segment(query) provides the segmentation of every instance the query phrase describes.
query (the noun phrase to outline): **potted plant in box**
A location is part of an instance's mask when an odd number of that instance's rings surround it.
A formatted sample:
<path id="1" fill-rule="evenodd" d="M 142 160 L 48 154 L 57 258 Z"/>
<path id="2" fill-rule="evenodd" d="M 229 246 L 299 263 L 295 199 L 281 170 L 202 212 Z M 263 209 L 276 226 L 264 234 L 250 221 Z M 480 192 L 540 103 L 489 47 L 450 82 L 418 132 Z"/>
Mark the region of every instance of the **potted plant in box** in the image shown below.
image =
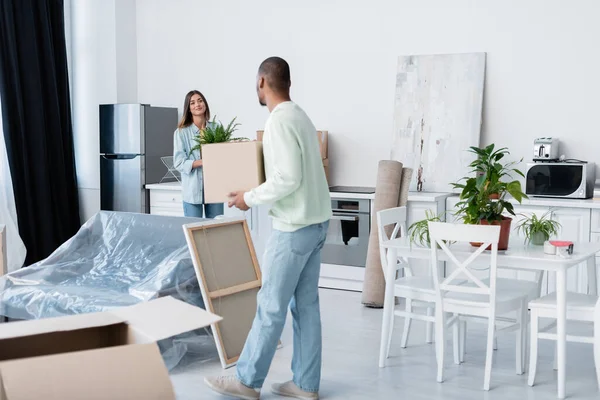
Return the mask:
<path id="1" fill-rule="evenodd" d="M 517 225 L 517 230 L 522 232 L 525 236 L 525 243 L 530 242 L 531 244 L 540 246 L 544 244 L 545 241 L 549 240 L 550 236 L 557 234 L 561 226 L 558 222 L 547 217 L 550 211 L 538 218 L 535 214 L 528 216 L 523 215 L 524 219 Z"/>
<path id="2" fill-rule="evenodd" d="M 226 127 L 219 121 L 217 124 L 216 115 L 213 119 L 212 124 L 208 124 L 205 128 L 201 130 L 198 136 L 194 138 L 196 145 L 191 150 L 201 150 L 202 145 L 208 144 L 229 142 L 236 141 L 245 141 L 249 139 L 245 138 L 232 138 L 233 134 L 237 129 L 240 124 L 235 122 L 237 117 L 235 117 Z"/>
<path id="3" fill-rule="evenodd" d="M 477 159 L 470 164 L 474 176 L 463 178 L 465 183 L 454 183 L 453 187 L 461 189 L 460 201 L 457 205 L 458 209 L 457 214 L 462 216 L 466 224 L 501 225 L 501 232 L 498 250 L 506 250 L 508 246 L 512 218 L 505 215 L 505 212 L 515 217 L 514 208 L 511 202 L 506 199 L 507 195 L 511 196 L 521 204 L 522 199 L 527 197 L 522 191 L 520 182 L 512 177 L 513 173 L 524 177 L 523 173 L 514 167 L 518 162 L 511 162 L 503 163 L 504 157 L 511 153 L 505 148 L 495 149 L 496 145 L 492 144 L 482 149 L 472 146 L 469 151 L 477 155 Z M 481 243 L 471 243 L 476 247 Z"/>

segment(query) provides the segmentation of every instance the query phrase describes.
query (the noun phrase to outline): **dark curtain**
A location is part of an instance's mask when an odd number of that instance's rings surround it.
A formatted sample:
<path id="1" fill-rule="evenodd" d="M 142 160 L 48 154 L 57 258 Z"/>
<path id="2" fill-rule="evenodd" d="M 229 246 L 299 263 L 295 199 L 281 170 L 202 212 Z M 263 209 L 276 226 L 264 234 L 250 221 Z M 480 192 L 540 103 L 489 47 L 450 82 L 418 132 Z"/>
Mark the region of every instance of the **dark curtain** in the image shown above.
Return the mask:
<path id="1" fill-rule="evenodd" d="M 80 226 L 78 196 L 76 182 L 64 24 L 63 0 L 0 0 L 0 93 L 2 101 L 4 132 L 16 203 L 19 231 L 27 249 L 26 266 L 46 257 L 65 241 L 75 234 Z"/>

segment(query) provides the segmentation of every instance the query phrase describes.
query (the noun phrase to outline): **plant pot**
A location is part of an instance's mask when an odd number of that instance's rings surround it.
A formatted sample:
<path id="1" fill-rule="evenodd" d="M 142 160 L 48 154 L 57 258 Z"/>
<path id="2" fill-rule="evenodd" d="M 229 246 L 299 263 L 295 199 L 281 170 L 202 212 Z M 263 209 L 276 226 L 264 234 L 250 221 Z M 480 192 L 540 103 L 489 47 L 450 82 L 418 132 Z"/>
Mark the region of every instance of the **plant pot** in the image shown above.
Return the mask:
<path id="1" fill-rule="evenodd" d="M 530 240 L 531 244 L 538 246 L 543 246 L 545 242 L 549 239 L 549 236 L 542 232 L 537 232 L 533 234 L 532 234 Z"/>
<path id="2" fill-rule="evenodd" d="M 492 221 L 491 225 L 496 225 L 500 225 L 501 229 L 500 232 L 500 236 L 498 246 L 498 250 L 507 250 L 508 246 L 510 234 L 510 228 L 512 219 L 507 217 L 502 217 L 502 221 Z M 478 222 L 481 225 L 490 225 L 490 224 L 487 220 L 482 220 Z M 470 244 L 475 247 L 480 247 L 483 243 L 477 243 L 471 242 Z M 486 249 L 491 251 L 491 245 Z"/>
<path id="3" fill-rule="evenodd" d="M 493 193 L 489 195 L 489 199 L 494 200 L 500 199 L 498 198 L 500 197 L 499 193 Z"/>

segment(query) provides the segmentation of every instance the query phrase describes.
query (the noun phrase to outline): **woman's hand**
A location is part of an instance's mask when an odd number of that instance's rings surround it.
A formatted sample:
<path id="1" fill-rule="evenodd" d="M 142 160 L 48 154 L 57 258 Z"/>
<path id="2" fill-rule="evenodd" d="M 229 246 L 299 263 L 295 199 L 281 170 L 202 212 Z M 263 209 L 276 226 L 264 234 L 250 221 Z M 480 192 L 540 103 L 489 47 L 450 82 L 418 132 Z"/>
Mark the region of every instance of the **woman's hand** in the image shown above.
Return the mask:
<path id="1" fill-rule="evenodd" d="M 195 160 L 192 165 L 192 168 L 195 169 L 201 167 L 202 167 L 203 163 L 202 160 Z"/>

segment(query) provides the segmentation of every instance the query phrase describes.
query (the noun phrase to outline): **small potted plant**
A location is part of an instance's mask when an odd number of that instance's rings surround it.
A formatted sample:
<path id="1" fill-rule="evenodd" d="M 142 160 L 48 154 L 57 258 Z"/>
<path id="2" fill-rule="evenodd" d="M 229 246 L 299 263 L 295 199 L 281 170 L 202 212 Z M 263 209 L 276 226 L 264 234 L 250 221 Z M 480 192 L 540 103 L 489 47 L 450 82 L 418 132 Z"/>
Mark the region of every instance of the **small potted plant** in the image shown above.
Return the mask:
<path id="1" fill-rule="evenodd" d="M 239 123 L 235 123 L 236 117 L 225 127 L 221 122 L 216 122 L 216 115 L 213 119 L 212 123 L 207 124 L 205 128 L 200 131 L 199 135 L 194 138 L 196 145 L 192 150 L 200 150 L 203 145 L 207 144 L 222 143 L 236 141 L 242 141 L 249 140 L 246 138 L 232 138 L 233 134 L 237 129 L 240 124 Z"/>
<path id="2" fill-rule="evenodd" d="M 499 250 L 506 250 L 508 246 L 512 218 L 505 215 L 505 212 L 515 217 L 513 204 L 505 198 L 509 195 L 520 203 L 527 196 L 522 192 L 521 183 L 512 177 L 512 173 L 524 176 L 522 172 L 514 167 L 516 162 L 501 163 L 506 155 L 510 154 L 506 148 L 495 149 L 495 145 L 491 144 L 483 149 L 471 147 L 469 151 L 477 155 L 477 159 L 470 164 L 474 176 L 463 178 L 466 183 L 453 183 L 454 188 L 461 188 L 460 201 L 457 205 L 458 209 L 456 214 L 462 217 L 466 224 L 498 225 L 502 227 L 498 246 Z M 472 243 L 473 247 L 481 245 L 480 243 Z"/>
<path id="3" fill-rule="evenodd" d="M 440 216 L 434 215 L 431 210 L 425 210 L 425 219 L 417 221 L 410 225 L 408 229 L 408 233 L 411 243 L 417 244 L 424 247 L 430 247 L 430 238 L 428 226 L 428 222 L 441 222 L 442 220 Z"/>
<path id="4" fill-rule="evenodd" d="M 549 211 L 538 218 L 534 213 L 530 216 L 523 215 L 523 219 L 517 227 L 517 231 L 522 232 L 525 237 L 525 243 L 530 243 L 534 245 L 541 246 L 553 235 L 558 234 L 561 225 L 556 221 L 548 217 L 551 211 Z"/>

